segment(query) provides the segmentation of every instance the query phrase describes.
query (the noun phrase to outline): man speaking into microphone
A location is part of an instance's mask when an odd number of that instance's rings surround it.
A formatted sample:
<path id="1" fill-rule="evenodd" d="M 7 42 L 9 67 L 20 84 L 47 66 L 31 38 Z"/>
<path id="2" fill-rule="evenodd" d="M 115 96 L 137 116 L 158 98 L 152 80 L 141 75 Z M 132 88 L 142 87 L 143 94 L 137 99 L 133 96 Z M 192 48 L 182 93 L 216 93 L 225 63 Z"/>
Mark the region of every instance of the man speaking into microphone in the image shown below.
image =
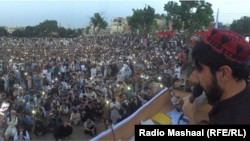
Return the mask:
<path id="1" fill-rule="evenodd" d="M 192 57 L 194 62 L 195 72 L 197 76 L 198 82 L 204 91 L 207 98 L 209 104 L 213 106 L 212 110 L 209 113 L 209 119 L 208 124 L 250 124 L 250 87 L 248 84 L 247 79 L 249 74 L 249 70 L 247 69 L 246 64 L 250 54 L 250 47 L 243 37 L 236 33 L 230 31 L 219 29 L 212 28 L 208 33 L 205 39 L 201 43 L 197 44 L 192 53 Z M 190 101 L 190 96 L 185 100 L 182 108 L 185 116 L 189 117 L 189 124 L 198 124 L 197 117 L 197 103 L 196 99 L 192 104 Z"/>

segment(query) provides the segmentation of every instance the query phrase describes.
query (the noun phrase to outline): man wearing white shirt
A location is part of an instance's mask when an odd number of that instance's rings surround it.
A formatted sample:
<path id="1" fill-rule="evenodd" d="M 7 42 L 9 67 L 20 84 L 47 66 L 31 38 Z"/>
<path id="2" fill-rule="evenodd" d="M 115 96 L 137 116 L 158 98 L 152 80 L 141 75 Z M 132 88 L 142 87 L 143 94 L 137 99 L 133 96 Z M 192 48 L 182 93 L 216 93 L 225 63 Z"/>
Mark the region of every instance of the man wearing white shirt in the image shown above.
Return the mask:
<path id="1" fill-rule="evenodd" d="M 19 84 L 16 82 L 13 86 L 15 89 L 19 89 Z"/>
<path id="2" fill-rule="evenodd" d="M 43 71 L 43 75 L 44 73 L 46 75 L 48 70 L 46 69 L 44 69 Z"/>
<path id="3" fill-rule="evenodd" d="M 117 76 L 117 81 L 116 82 L 122 81 L 122 76 L 121 71 Z"/>
<path id="4" fill-rule="evenodd" d="M 61 82 L 62 85 L 66 87 L 67 83 L 67 81 L 66 83 L 64 79 L 63 82 Z"/>
<path id="5" fill-rule="evenodd" d="M 88 98 L 92 99 L 92 95 L 96 100 L 97 96 L 96 93 L 90 89 L 88 94 Z"/>
<path id="6" fill-rule="evenodd" d="M 52 90 L 53 86 L 52 84 L 51 84 L 47 86 L 47 90 Z"/>
<path id="7" fill-rule="evenodd" d="M 82 74 L 84 74 L 84 72 L 86 69 L 84 64 L 81 65 Z"/>
<path id="8" fill-rule="evenodd" d="M 96 72 L 97 72 L 96 68 L 92 68 L 91 71 L 91 78 L 94 78 L 96 76 Z"/>
<path id="9" fill-rule="evenodd" d="M 42 98 L 41 97 L 39 94 L 37 97 L 36 95 L 35 99 L 34 97 L 35 103 L 36 108 L 40 102 L 41 103 Z"/>
<path id="10" fill-rule="evenodd" d="M 33 99 L 30 99 L 30 101 L 26 103 L 26 107 L 27 109 L 31 109 L 31 108 L 35 107 L 35 103 L 34 103 Z"/>
<path id="11" fill-rule="evenodd" d="M 61 65 L 61 68 L 60 71 L 61 69 L 62 79 L 66 78 L 65 77 L 66 69 L 67 67 L 63 65 Z"/>
<path id="12" fill-rule="evenodd" d="M 19 126 L 19 129 L 16 133 L 14 137 L 14 141 L 23 140 L 30 140 L 30 137 L 28 131 L 24 130 L 23 126 Z"/>
<path id="13" fill-rule="evenodd" d="M 177 78 L 181 79 L 181 67 L 177 64 L 175 68 L 175 75 L 177 75 Z"/>
<path id="14" fill-rule="evenodd" d="M 103 84 L 102 83 L 100 90 L 104 95 L 106 98 L 107 92 L 107 88 L 103 86 L 105 85 Z"/>
<path id="15" fill-rule="evenodd" d="M 88 94 L 84 92 L 81 92 L 79 97 L 81 98 L 79 99 L 83 99 L 84 94 L 87 98 Z"/>
<path id="16" fill-rule="evenodd" d="M 71 88 L 71 86 L 68 81 L 67 84 L 65 86 L 66 90 L 70 90 Z"/>

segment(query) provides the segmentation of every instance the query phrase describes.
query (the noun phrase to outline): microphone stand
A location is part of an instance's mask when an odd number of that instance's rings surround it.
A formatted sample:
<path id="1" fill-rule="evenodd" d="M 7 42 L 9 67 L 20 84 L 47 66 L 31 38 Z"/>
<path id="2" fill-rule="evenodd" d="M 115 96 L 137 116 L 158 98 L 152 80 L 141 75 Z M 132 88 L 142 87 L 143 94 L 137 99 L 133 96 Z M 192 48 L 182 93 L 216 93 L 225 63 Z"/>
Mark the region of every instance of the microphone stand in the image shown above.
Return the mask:
<path id="1" fill-rule="evenodd" d="M 114 140 L 115 141 L 116 141 L 114 132 L 113 127 L 112 125 L 110 126 L 111 128 Z"/>

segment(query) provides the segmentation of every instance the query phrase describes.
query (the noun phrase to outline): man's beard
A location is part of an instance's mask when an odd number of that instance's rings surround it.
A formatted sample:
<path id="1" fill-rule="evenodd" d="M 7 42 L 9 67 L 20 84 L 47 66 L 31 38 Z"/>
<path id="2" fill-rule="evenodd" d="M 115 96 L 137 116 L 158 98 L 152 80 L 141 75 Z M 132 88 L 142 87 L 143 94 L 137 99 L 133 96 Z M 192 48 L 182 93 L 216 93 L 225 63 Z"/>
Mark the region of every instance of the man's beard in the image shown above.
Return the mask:
<path id="1" fill-rule="evenodd" d="M 11 118 L 11 122 L 15 122 L 16 118 L 16 115 L 12 115 Z"/>
<path id="2" fill-rule="evenodd" d="M 203 89 L 205 92 L 208 102 L 208 104 L 213 105 L 211 106 L 215 106 L 218 102 L 219 104 L 220 98 L 221 96 L 224 91 L 223 89 L 222 89 L 218 86 L 216 76 L 212 76 L 211 82 L 208 86 L 206 90 L 205 90 L 203 86 Z"/>

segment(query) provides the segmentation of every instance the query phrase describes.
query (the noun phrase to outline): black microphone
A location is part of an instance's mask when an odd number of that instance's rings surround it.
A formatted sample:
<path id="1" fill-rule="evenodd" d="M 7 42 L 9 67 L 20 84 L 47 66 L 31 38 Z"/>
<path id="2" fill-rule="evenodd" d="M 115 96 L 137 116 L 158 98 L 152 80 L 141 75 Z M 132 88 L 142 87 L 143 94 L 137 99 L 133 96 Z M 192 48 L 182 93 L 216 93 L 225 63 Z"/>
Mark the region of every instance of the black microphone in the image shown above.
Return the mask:
<path id="1" fill-rule="evenodd" d="M 197 98 L 198 97 L 202 94 L 203 90 L 203 89 L 199 83 L 197 83 L 194 87 L 192 96 L 190 98 L 190 103 L 193 103 L 196 97 Z"/>

